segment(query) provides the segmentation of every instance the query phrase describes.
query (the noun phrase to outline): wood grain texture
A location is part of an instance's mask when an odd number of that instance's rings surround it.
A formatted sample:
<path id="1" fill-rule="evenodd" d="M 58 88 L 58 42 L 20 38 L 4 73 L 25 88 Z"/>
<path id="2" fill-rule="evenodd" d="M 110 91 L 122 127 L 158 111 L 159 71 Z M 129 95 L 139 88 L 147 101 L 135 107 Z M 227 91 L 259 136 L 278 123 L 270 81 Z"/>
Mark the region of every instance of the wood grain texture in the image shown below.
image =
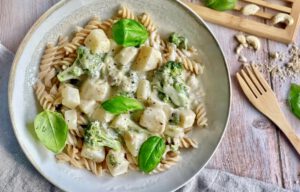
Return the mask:
<path id="1" fill-rule="evenodd" d="M 282 173 L 282 182 L 284 188 L 290 189 L 294 191 L 300 191 L 300 157 L 297 153 L 293 148 L 282 132 L 277 131 L 278 142 L 279 141 L 278 145 L 280 149 L 280 157 Z M 285 82 L 281 82 L 278 77 L 271 76 L 273 90 L 274 90 L 280 103 L 282 109 L 286 116 L 288 120 L 291 124 L 300 137 L 300 124 L 299 119 L 296 118 L 290 111 L 287 104 L 287 100 L 288 92 L 290 87 L 290 83 L 292 82 L 300 84 L 300 77 L 292 80 L 289 80 Z M 268 52 L 282 52 L 289 56 L 288 49 L 287 45 L 282 44 L 272 41 L 268 41 Z M 300 44 L 300 35 L 295 43 L 298 45 Z M 275 62 L 268 60 L 269 64 L 273 64 Z M 284 64 L 281 61 L 280 64 Z"/>
<path id="2" fill-rule="evenodd" d="M 299 190 L 299 178 L 297 178 L 300 163 L 299 158 L 295 153 L 290 154 L 293 148 L 281 134 L 278 130 L 276 126 L 253 108 L 246 99 L 236 82 L 235 73 L 239 70 L 241 66 L 237 61 L 237 57 L 233 51 L 236 45 L 233 36 L 238 32 L 210 24 L 209 25 L 219 41 L 227 59 L 232 77 L 233 89 L 233 102 L 229 127 L 221 144 L 208 166 L 231 172 L 238 175 L 250 177 L 276 184 L 289 189 Z M 270 62 L 267 54 L 270 50 L 269 41 L 262 39 L 263 50 L 257 53 L 250 51 L 243 52 L 243 55 L 256 63 L 266 65 Z M 286 98 L 288 83 L 281 88 L 278 88 L 277 93 L 284 93 L 283 98 Z M 273 83 L 269 73 L 264 69 L 265 74 L 270 83 Z M 280 50 L 286 50 L 286 47 L 279 43 L 273 43 L 272 48 L 274 44 L 281 45 Z M 299 120 L 294 119 L 294 128 L 297 123 L 299 128 Z M 192 1 L 197 3 L 197 0 Z M 298 40 L 298 45 L 300 41 Z"/>
<path id="3" fill-rule="evenodd" d="M 292 189 L 296 191 L 300 191 L 300 157 L 285 137 L 284 134 L 278 131 L 278 135 L 280 150 L 280 155 L 282 167 L 283 179 L 283 185 L 285 188 Z M 299 119 L 296 118 L 290 111 L 287 104 L 287 97 L 291 82 L 300 84 L 300 77 L 293 80 L 289 80 L 283 83 L 279 79 L 278 77 L 272 77 L 272 81 L 273 89 L 275 92 L 279 101 L 282 109 L 292 126 L 296 131 L 299 137 L 300 135 L 300 124 Z M 287 55 L 287 46 L 282 44 L 278 44 L 277 42 L 269 41 L 268 46 L 270 51 L 273 52 L 279 51 L 280 52 L 285 52 Z M 300 38 L 298 38 L 297 43 L 299 46 Z"/>
<path id="4" fill-rule="evenodd" d="M 268 120 L 251 106 L 241 91 L 235 79 L 235 73 L 239 70 L 241 66 L 237 61 L 237 57 L 233 51 L 237 44 L 233 38 L 236 31 L 224 28 L 210 23 L 209 25 L 219 41 L 227 59 L 229 65 L 233 85 L 232 89 L 233 93 L 233 102 L 230 123 L 224 138 L 220 146 L 208 166 L 230 172 L 239 175 L 259 179 L 263 181 L 270 182 L 289 189 L 300 190 L 299 183 L 300 159 L 289 143 L 277 128 Z M 37 18 L 59 0 L 48 0 L 44 1 L 38 0 L 0 0 L 0 41 L 11 50 L 15 52 L 21 40 Z M 286 98 L 289 87 L 289 81 L 281 86 L 276 78 L 270 78 L 270 75 L 264 70 L 266 77 L 271 81 L 283 108 L 294 128 L 298 128 L 297 131 L 300 135 L 300 124 L 299 120 L 293 117 L 286 106 Z M 267 52 L 278 50 L 282 51 L 287 49 L 285 45 L 262 39 L 263 50 L 256 53 L 252 51 L 244 51 L 243 54 L 249 59 L 259 63 L 269 63 Z M 300 83 L 300 78 L 294 81 Z M 192 2 L 198 2 L 201 0 L 195 0 Z M 300 38 L 296 41 L 300 44 Z"/>
<path id="5" fill-rule="evenodd" d="M 271 0 L 267 1 L 257 0 L 248 0 L 238 1 L 234 9 L 235 11 L 219 11 L 211 9 L 201 4 L 192 3 L 186 0 L 181 0 L 193 10 L 207 21 L 237 30 L 241 30 L 250 34 L 269 39 L 274 40 L 285 43 L 289 43 L 294 42 L 297 35 L 300 22 L 300 1 L 296 1 L 292 4 L 281 0 L 275 1 L 275 2 Z M 263 18 L 267 20 L 271 20 L 273 16 L 274 16 L 281 12 L 290 14 L 295 21 L 293 25 L 282 28 L 272 24 L 268 23 L 268 24 L 263 20 L 253 19 L 253 16 L 248 17 L 243 15 L 240 11 L 243 6 L 250 3 L 260 6 L 261 11 L 260 11 L 253 15 L 257 17 Z M 265 10 L 269 10 L 273 12 L 273 14 L 267 13 L 266 14 Z M 284 3 L 277 3 L 282 2 Z"/>
<path id="6" fill-rule="evenodd" d="M 257 68 L 252 64 L 251 67 L 247 67 L 236 74 L 237 79 L 245 95 L 248 99 L 255 107 L 258 110 L 270 119 L 285 135 L 298 153 L 300 156 L 300 137 L 298 137 L 296 131 L 292 127 L 282 111 L 276 96 L 271 88 Z"/>
<path id="7" fill-rule="evenodd" d="M 201 16 L 207 21 L 237 30 L 240 30 L 257 36 L 276 40 L 282 42 L 291 42 L 293 36 L 288 33 L 290 30 L 273 27 L 264 23 L 263 20 L 259 20 L 249 19 L 240 15 L 233 15 L 233 13 L 223 12 L 213 10 L 204 6 L 200 6 L 196 4 L 190 3 L 185 3 L 190 6 L 193 10 Z"/>
<path id="8" fill-rule="evenodd" d="M 219 30 L 219 26 L 210 25 L 214 33 L 219 40 L 228 62 L 230 64 L 230 68 L 232 83 L 232 91 L 233 97 L 230 123 L 226 134 L 218 150 L 209 165 L 212 167 L 231 172 L 241 176 L 245 176 L 281 185 L 281 174 L 278 147 L 277 143 L 275 126 L 270 123 L 265 117 L 255 110 L 245 97 L 237 83 L 235 73 L 240 70 L 241 66 L 237 61 L 237 57 L 232 53 L 236 45 L 233 37 L 236 32 L 228 29 Z M 264 61 L 266 58 L 263 52 L 253 53 L 254 52 L 245 50 L 243 54 L 248 58 L 254 58 L 258 61 Z M 267 50 L 266 41 L 262 41 L 264 45 L 262 49 Z"/>
<path id="9" fill-rule="evenodd" d="M 0 0 L 0 16 L 1 14 L 0 21 L 0 41 L 8 48 L 15 53 L 18 47 L 18 46 L 25 35 L 29 29 L 33 24 L 41 15 L 43 13 L 59 0 L 4 0 Z"/>

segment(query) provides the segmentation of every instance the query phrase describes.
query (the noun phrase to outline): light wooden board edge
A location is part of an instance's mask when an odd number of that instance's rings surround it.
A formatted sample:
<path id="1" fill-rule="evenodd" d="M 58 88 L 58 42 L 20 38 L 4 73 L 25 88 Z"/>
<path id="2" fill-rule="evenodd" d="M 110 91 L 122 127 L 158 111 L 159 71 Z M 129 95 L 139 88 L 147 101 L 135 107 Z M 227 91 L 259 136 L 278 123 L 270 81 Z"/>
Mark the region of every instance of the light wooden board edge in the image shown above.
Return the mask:
<path id="1" fill-rule="evenodd" d="M 289 7 L 287 7 L 280 5 L 271 3 L 266 1 L 258 0 L 242 0 L 249 3 L 253 3 L 259 5 L 263 7 L 268 8 L 279 11 L 287 13 L 289 13 L 293 10 Z"/>
<path id="2" fill-rule="evenodd" d="M 239 17 L 225 12 L 221 12 L 213 10 L 209 8 L 191 3 L 184 0 L 182 1 L 187 5 L 193 10 L 207 21 L 225 26 L 226 27 L 238 30 L 255 35 L 261 37 L 281 42 L 285 43 L 289 43 L 293 42 L 294 38 L 291 35 L 288 30 L 278 28 L 252 20 Z"/>
<path id="3" fill-rule="evenodd" d="M 292 11 L 290 15 L 294 18 L 294 24 L 292 26 L 288 27 L 287 26 L 287 30 L 290 35 L 293 42 L 295 41 L 299 32 L 300 22 L 300 0 L 294 2 L 292 7 Z"/>

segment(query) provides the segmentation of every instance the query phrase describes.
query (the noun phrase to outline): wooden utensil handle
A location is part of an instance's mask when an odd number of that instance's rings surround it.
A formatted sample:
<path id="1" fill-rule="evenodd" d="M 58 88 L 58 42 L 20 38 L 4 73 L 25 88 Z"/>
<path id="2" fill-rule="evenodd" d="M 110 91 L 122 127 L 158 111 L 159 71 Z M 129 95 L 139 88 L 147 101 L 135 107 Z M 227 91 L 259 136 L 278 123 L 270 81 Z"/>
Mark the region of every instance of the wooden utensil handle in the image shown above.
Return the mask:
<path id="1" fill-rule="evenodd" d="M 300 138 L 298 137 L 296 132 L 292 127 L 283 114 L 279 117 L 281 118 L 273 119 L 273 121 L 281 130 L 286 136 L 294 147 L 300 156 Z"/>

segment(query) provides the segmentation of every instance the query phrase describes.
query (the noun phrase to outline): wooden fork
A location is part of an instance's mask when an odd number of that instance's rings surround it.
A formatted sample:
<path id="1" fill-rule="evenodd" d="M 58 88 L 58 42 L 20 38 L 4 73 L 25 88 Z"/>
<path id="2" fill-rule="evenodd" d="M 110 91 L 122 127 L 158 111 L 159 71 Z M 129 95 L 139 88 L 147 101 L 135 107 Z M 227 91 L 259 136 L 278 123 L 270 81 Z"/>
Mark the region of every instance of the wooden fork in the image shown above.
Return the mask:
<path id="1" fill-rule="evenodd" d="M 288 122 L 280 108 L 278 101 L 274 93 L 255 65 L 250 66 L 245 68 L 245 70 L 241 70 L 241 72 L 236 74 L 238 81 L 243 91 L 252 104 L 261 112 L 265 115 L 277 125 L 286 136 L 299 154 L 300 154 L 300 139 L 297 135 L 295 131 Z"/>

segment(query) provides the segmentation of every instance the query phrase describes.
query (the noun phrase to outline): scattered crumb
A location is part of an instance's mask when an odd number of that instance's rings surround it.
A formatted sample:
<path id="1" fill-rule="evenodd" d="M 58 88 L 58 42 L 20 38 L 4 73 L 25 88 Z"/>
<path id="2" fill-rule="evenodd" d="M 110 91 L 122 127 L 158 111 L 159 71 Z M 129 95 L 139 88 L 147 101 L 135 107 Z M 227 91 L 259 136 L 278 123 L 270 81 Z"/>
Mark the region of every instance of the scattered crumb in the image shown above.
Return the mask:
<path id="1" fill-rule="evenodd" d="M 285 54 L 283 53 L 281 53 L 277 51 L 278 52 L 271 52 L 270 51 L 269 56 L 271 60 L 276 60 L 283 61 L 285 57 Z"/>
<path id="2" fill-rule="evenodd" d="M 250 61 L 243 55 L 241 53 L 244 48 L 250 49 L 259 50 L 261 46 L 258 37 L 252 36 L 248 36 L 242 33 L 239 33 L 234 36 L 238 43 L 238 45 L 235 49 L 235 54 L 236 52 L 238 62 L 242 64 L 245 67 L 255 63 L 258 67 L 261 70 L 266 68 L 271 75 L 278 78 L 280 82 L 282 82 L 288 79 L 293 79 L 300 76 L 300 50 L 299 45 L 293 44 L 288 45 L 287 51 L 279 52 L 280 51 L 272 52 L 268 53 L 269 59 L 264 61 L 264 64 L 257 64 L 253 61 Z M 248 39 L 250 38 L 250 42 Z"/>
<path id="3" fill-rule="evenodd" d="M 238 60 L 239 62 L 243 63 L 247 63 L 248 61 L 248 59 L 244 56 L 243 55 L 239 55 Z"/>
<path id="4" fill-rule="evenodd" d="M 271 52 L 270 54 L 269 52 L 269 57 L 273 60 L 277 60 L 279 57 L 279 52 Z"/>
<path id="5" fill-rule="evenodd" d="M 290 46 L 289 44 L 288 52 L 284 53 L 285 52 L 280 52 L 270 53 L 271 62 L 272 62 L 270 66 L 268 67 L 268 71 L 271 72 L 272 76 L 279 77 L 281 81 L 285 81 L 288 78 L 295 78 L 300 75 L 300 48 L 295 44 L 291 44 Z"/>

